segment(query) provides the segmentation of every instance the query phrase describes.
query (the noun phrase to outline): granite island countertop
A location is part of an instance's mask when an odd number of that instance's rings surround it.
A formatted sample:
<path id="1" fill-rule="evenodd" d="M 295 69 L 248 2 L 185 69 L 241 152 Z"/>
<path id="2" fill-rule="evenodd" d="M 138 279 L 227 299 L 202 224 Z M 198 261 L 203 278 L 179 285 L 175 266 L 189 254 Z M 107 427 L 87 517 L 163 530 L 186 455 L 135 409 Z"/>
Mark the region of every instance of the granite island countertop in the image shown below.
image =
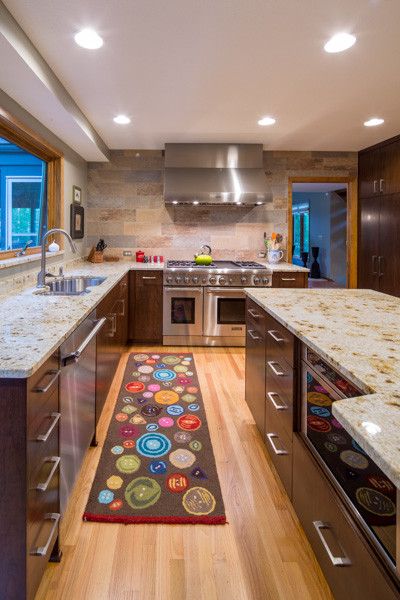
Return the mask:
<path id="1" fill-rule="evenodd" d="M 399 489 L 400 486 L 400 299 L 369 290 L 327 289 L 280 289 L 278 295 L 275 289 L 246 288 L 247 295 L 323 358 L 333 367 L 367 395 L 360 397 L 336 401 L 333 405 L 333 413 L 337 419 Z"/>

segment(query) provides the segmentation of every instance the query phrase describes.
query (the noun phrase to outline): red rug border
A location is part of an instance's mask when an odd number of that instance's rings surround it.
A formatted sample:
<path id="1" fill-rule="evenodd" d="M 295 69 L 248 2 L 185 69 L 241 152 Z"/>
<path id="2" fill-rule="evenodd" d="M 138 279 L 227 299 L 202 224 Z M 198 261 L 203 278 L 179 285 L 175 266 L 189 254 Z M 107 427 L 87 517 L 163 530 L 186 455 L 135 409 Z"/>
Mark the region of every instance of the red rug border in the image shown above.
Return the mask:
<path id="1" fill-rule="evenodd" d="M 214 525 L 227 523 L 226 515 L 208 516 L 190 516 L 186 517 L 170 516 L 171 517 L 165 516 L 153 517 L 136 515 L 138 516 L 114 515 L 101 515 L 94 513 L 83 513 L 83 521 L 100 522 L 109 522 L 125 524 L 141 524 L 139 523 L 148 524 L 205 524 Z"/>

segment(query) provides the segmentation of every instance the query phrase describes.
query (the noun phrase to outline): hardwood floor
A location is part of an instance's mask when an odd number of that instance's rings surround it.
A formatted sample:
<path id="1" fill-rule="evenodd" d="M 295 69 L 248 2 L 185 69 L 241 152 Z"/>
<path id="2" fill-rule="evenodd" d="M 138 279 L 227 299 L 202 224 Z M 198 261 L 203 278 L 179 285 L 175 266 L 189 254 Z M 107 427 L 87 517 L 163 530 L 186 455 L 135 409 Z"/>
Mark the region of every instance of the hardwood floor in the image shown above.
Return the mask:
<path id="1" fill-rule="evenodd" d="M 35 600 L 216 600 L 228 598 L 232 600 L 334 600 L 282 486 L 274 474 L 274 470 L 244 399 L 244 348 L 186 348 L 194 354 L 207 414 L 228 521 L 228 525 L 126 525 L 83 522 L 82 516 L 126 363 L 128 352 L 122 358 L 100 421 L 99 446 L 89 450 L 62 526 L 63 559 L 60 564 L 49 564 Z M 170 351 L 170 348 L 145 347 L 150 350 Z"/>

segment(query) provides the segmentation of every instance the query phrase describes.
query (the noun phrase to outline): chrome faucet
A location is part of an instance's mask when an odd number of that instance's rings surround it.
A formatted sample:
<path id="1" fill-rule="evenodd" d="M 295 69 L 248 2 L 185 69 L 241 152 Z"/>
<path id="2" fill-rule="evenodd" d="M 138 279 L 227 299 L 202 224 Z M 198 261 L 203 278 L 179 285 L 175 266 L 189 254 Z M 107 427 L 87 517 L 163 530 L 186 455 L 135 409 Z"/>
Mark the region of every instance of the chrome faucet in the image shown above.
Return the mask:
<path id="1" fill-rule="evenodd" d="M 37 288 L 41 288 L 45 287 L 46 283 L 46 276 L 51 275 L 46 272 L 46 241 L 49 236 L 53 234 L 58 233 L 62 234 L 66 236 L 69 242 L 72 252 L 76 254 L 77 250 L 76 247 L 71 237 L 68 232 L 60 228 L 54 228 L 49 230 L 43 235 L 41 245 L 41 268 L 38 274 L 37 279 Z"/>

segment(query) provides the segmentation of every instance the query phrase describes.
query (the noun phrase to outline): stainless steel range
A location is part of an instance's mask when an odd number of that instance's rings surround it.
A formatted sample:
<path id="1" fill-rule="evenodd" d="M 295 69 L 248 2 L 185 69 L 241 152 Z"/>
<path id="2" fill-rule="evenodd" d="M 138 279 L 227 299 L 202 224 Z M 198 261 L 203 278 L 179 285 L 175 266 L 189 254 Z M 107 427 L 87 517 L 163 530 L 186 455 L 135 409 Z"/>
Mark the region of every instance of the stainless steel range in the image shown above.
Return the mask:
<path id="1" fill-rule="evenodd" d="M 170 260 L 164 270 L 163 331 L 163 344 L 168 345 L 240 346 L 245 346 L 245 300 L 244 287 L 271 287 L 271 274 L 265 266 L 251 261 L 214 261 L 208 266 L 197 265 L 195 262 Z"/>

